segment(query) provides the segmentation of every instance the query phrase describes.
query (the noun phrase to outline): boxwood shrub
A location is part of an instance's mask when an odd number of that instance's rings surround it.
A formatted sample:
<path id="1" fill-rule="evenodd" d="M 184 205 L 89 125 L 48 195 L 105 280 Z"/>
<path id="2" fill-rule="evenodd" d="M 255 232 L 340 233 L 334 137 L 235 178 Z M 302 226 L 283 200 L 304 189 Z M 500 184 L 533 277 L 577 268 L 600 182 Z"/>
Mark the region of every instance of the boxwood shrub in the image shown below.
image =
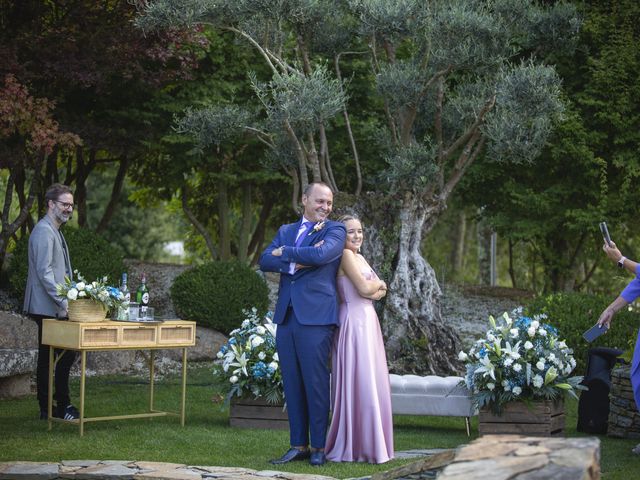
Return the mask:
<path id="1" fill-rule="evenodd" d="M 269 303 L 267 284 L 260 275 L 244 263 L 235 261 L 225 261 L 209 262 L 186 271 L 178 276 L 171 287 L 170 292 L 175 309 L 180 318 L 196 321 L 200 325 L 207 326 L 226 334 L 232 330 L 239 327 L 244 319 L 243 311 L 255 307 L 259 316 L 263 316 L 267 311 Z"/>
<path id="2" fill-rule="evenodd" d="M 122 252 L 93 231 L 83 228 L 74 228 L 67 226 L 62 230 L 68 246 L 72 268 L 79 271 L 89 282 L 107 275 L 110 284 L 115 286 L 119 285 L 121 274 L 125 269 Z M 17 243 L 12 253 L 7 269 L 7 274 L 9 279 L 10 291 L 22 300 L 25 291 L 28 269 L 28 236 L 24 236 Z"/>
<path id="3" fill-rule="evenodd" d="M 599 295 L 580 293 L 559 293 L 536 297 L 526 306 L 526 312 L 531 315 L 538 313 L 545 313 L 549 316 L 547 322 L 558 329 L 560 338 L 566 340 L 568 346 L 574 350 L 574 355 L 577 365 L 575 375 L 585 375 L 588 356 L 588 349 L 595 347 L 607 347 L 618 348 L 626 351 L 629 347 L 629 341 L 636 338 L 640 320 L 640 314 L 633 310 L 623 309 L 615 315 L 610 331 L 596 339 L 593 343 L 589 344 L 583 339 L 582 334 L 596 323 L 601 313 L 613 300 L 614 296 Z"/>

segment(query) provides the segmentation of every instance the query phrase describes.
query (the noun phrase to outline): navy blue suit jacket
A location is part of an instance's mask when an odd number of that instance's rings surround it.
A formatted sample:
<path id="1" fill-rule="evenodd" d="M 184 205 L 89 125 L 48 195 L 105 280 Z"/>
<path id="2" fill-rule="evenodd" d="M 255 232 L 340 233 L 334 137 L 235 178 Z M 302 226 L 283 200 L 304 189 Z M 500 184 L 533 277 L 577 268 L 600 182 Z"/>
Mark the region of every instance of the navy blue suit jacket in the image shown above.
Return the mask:
<path id="1" fill-rule="evenodd" d="M 338 325 L 338 304 L 336 288 L 336 277 L 346 240 L 346 229 L 342 223 L 326 220 L 322 229 L 306 234 L 299 248 L 294 246 L 301 223 L 300 219 L 298 222 L 281 226 L 275 238 L 262 254 L 260 260 L 260 270 L 280 273 L 279 293 L 274 315 L 273 322 L 279 324 L 283 322 L 287 308 L 291 303 L 299 323 L 306 325 Z M 291 261 L 308 267 L 297 270 L 292 276 L 289 272 Z M 272 250 L 284 245 L 283 254 L 278 257 L 271 255 Z M 320 247 L 313 247 L 322 240 L 324 241 Z"/>

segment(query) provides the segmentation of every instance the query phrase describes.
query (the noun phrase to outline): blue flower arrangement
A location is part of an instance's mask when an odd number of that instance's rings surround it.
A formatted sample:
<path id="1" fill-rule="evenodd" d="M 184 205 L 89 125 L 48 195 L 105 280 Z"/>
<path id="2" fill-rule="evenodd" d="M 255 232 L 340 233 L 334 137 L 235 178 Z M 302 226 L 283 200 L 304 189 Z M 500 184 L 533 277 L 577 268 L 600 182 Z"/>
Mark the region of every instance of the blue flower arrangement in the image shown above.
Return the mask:
<path id="1" fill-rule="evenodd" d="M 245 312 L 246 317 L 239 328 L 232 331 L 227 342 L 220 349 L 217 353 L 218 360 L 215 365 L 213 372 L 218 389 L 225 394 L 227 403 L 233 396 L 254 398 L 263 397 L 269 402 L 273 404 L 282 402 L 284 396 L 278 355 L 276 351 L 276 327 L 268 314 L 263 320 L 257 316 L 257 311 L 254 307 L 251 311 Z"/>
<path id="2" fill-rule="evenodd" d="M 583 377 L 579 376 L 569 377 L 576 365 L 572 350 L 558 338 L 558 330 L 546 322 L 546 315 L 538 315 L 531 318 L 523 315 L 520 307 L 512 313 L 513 319 L 506 313 L 496 321 L 493 317 L 489 318 L 491 328 L 487 332 L 485 338 L 477 340 L 468 352 L 461 351 L 458 357 L 466 366 L 465 384 L 472 393 L 472 399 L 478 408 L 487 407 L 495 413 L 500 413 L 505 403 L 513 401 L 530 401 L 540 399 L 557 400 L 563 393 L 568 393 L 577 399 L 575 390 L 585 388 L 580 385 Z"/>

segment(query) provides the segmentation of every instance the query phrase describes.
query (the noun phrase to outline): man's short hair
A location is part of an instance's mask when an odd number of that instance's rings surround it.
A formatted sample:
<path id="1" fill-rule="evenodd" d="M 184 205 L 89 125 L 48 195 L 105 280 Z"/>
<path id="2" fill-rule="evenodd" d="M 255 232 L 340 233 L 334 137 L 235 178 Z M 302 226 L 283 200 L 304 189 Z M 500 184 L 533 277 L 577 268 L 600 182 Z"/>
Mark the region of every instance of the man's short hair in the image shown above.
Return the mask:
<path id="1" fill-rule="evenodd" d="M 314 187 L 315 186 L 322 186 L 328 188 L 332 193 L 333 195 L 333 190 L 330 186 L 323 182 L 312 182 L 307 185 L 303 190 L 302 194 L 305 196 L 309 196 L 309 195 Z"/>
<path id="2" fill-rule="evenodd" d="M 54 183 L 48 187 L 45 193 L 45 200 L 47 204 L 49 200 L 53 201 L 57 201 L 61 195 L 65 194 L 69 194 L 73 195 L 73 192 L 69 186 L 62 184 L 58 183 Z"/>

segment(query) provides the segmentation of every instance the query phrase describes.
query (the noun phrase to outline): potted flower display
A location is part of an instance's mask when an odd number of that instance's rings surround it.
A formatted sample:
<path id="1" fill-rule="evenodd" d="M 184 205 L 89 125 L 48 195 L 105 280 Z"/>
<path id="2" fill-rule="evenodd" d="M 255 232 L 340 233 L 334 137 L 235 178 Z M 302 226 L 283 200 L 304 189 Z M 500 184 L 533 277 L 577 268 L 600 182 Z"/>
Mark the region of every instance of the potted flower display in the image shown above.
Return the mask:
<path id="1" fill-rule="evenodd" d="M 56 284 L 57 295 L 68 299 L 68 315 L 70 321 L 95 322 L 105 320 L 106 315 L 110 310 L 115 309 L 124 302 L 124 296 L 120 290 L 112 286 L 107 285 L 107 276 L 92 282 L 87 282 L 81 274 L 76 270 L 74 270 L 75 279 L 73 281 L 66 275 L 64 283 Z"/>
<path id="2" fill-rule="evenodd" d="M 276 326 L 267 315 L 263 320 L 257 315 L 257 311 L 254 307 L 251 311 L 245 312 L 246 317 L 239 328 L 230 332 L 229 339 L 217 353 L 218 360 L 213 371 L 218 390 L 231 405 L 230 412 L 230 425 L 239 427 L 280 428 L 288 428 L 286 412 L 283 411 L 284 394 L 275 339 Z"/>
<path id="3" fill-rule="evenodd" d="M 479 411 L 480 433 L 520 433 L 534 435 L 562 434 L 564 427 L 564 393 L 577 397 L 575 390 L 580 388 L 581 376 L 569 377 L 576 365 L 572 350 L 559 338 L 557 329 L 547 323 L 545 314 L 532 317 L 523 316 L 521 308 L 514 311 L 511 317 L 506 313 L 497 320 L 490 316 L 490 327 L 485 337 L 476 341 L 468 352 L 461 351 L 458 358 L 466 364 L 465 384 L 472 393 L 472 398 Z"/>

